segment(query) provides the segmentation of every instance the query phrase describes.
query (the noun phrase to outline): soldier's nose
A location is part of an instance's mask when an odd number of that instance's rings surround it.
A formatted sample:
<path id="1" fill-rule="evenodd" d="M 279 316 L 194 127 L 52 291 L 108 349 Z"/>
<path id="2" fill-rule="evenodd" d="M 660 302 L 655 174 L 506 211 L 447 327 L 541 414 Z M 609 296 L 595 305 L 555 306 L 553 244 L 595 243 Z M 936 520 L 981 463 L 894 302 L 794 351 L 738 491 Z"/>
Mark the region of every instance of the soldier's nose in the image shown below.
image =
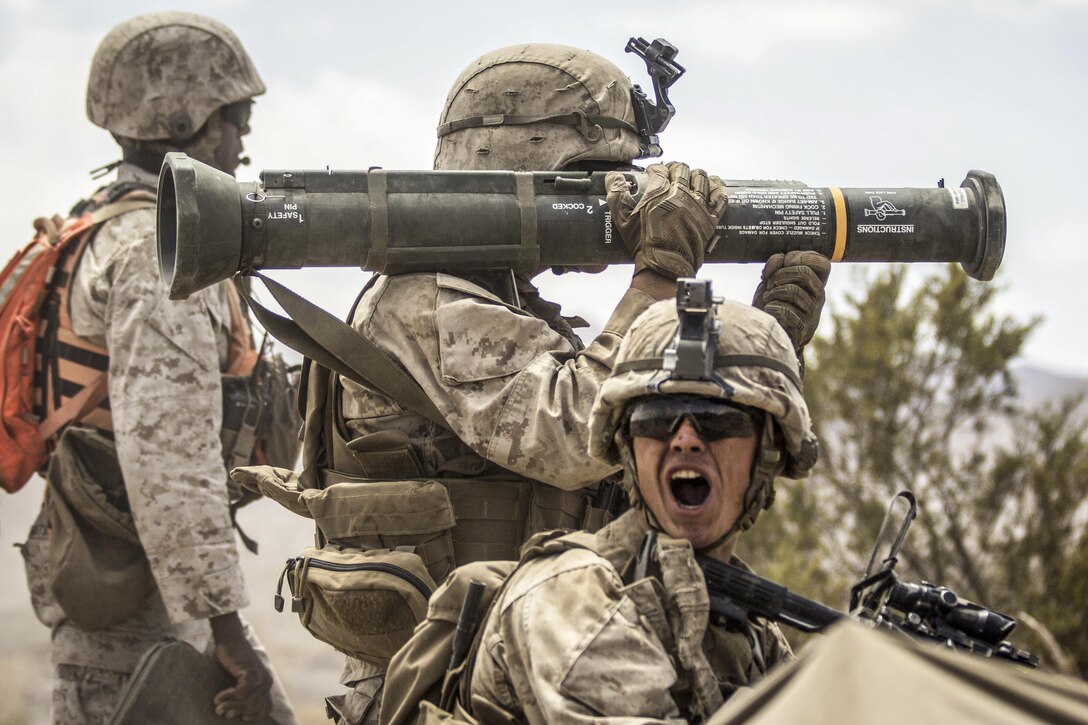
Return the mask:
<path id="1" fill-rule="evenodd" d="M 705 442 L 693 426 L 690 420 L 685 418 L 670 440 L 669 444 L 671 449 L 676 452 L 687 453 L 701 452 L 705 450 L 706 446 Z"/>

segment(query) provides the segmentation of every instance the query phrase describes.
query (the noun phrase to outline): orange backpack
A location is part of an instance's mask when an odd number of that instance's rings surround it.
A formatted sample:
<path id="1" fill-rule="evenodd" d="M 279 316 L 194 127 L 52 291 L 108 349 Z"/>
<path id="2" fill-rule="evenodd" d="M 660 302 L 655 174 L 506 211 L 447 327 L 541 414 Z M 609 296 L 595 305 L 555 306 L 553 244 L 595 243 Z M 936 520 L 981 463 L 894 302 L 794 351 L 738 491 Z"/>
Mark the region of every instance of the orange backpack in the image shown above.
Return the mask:
<path id="1" fill-rule="evenodd" d="M 83 250 L 101 223 L 132 210 L 155 207 L 154 196 L 148 191 L 131 191 L 117 200 L 63 221 L 59 216 L 35 219 L 36 236 L 6 264 L 0 276 L 0 487 L 11 494 L 23 487 L 33 474 L 45 467 L 60 429 L 95 412 L 108 396 L 104 351 L 84 342 L 78 352 L 84 359 L 93 358 L 85 378 L 69 384 L 58 377 L 53 348 L 68 344 L 57 339 L 67 326 L 67 287 Z"/>

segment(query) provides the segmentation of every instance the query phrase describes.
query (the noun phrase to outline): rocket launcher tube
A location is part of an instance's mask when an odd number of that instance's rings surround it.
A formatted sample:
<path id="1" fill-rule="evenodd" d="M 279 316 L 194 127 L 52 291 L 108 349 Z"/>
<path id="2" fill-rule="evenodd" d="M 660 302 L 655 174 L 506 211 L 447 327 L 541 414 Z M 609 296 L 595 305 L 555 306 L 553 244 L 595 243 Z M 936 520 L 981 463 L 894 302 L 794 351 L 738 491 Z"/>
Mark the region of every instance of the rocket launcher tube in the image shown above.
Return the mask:
<path id="1" fill-rule="evenodd" d="M 244 183 L 177 152 L 167 154 L 159 177 L 158 244 L 161 277 L 171 299 L 182 299 L 241 270 L 316 267 L 356 267 L 385 274 L 510 268 L 528 273 L 547 266 L 571 267 L 631 263 L 631 257 L 610 217 L 603 172 L 412 171 L 263 171 L 259 183 Z M 716 242 L 706 255 L 706 262 L 762 262 L 776 252 L 812 248 L 837 262 L 959 262 L 974 279 L 990 280 L 1000 263 L 1005 243 L 1005 212 L 1002 191 L 992 174 L 972 170 L 958 188 L 810 188 L 796 182 L 727 181 L 729 200 Z M 637 195 L 646 175 L 628 173 Z"/>

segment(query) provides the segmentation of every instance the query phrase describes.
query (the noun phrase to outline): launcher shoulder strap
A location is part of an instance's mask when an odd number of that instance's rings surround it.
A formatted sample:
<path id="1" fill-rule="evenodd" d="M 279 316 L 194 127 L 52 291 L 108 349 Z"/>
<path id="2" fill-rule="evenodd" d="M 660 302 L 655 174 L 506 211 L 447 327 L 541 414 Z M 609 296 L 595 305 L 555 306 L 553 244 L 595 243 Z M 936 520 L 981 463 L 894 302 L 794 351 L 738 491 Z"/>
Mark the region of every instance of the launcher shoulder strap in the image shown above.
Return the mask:
<path id="1" fill-rule="evenodd" d="M 253 275 L 261 280 L 288 316 L 283 316 L 271 311 L 251 297 L 240 274 L 234 278 L 236 286 L 266 330 L 286 345 L 323 366 L 349 379 L 371 388 L 448 430 L 450 425 L 418 382 L 367 337 L 354 328 L 267 276 L 254 271 Z"/>

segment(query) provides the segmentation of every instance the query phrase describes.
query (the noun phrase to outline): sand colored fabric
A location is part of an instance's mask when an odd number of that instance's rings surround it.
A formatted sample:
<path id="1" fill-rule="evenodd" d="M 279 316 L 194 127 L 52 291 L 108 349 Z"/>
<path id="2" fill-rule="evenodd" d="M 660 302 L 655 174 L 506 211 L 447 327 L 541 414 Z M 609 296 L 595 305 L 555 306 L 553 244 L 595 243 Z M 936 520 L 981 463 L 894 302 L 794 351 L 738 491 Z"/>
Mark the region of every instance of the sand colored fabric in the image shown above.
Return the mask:
<path id="1" fill-rule="evenodd" d="M 846 621 L 804 651 L 800 659 L 775 672 L 755 688 L 732 699 L 708 721 L 712 725 L 792 725 L 796 723 L 848 725 L 866 723 L 889 725 L 916 725 L 920 723 L 946 723 L 990 725 L 1071 724 L 1088 724 L 1088 683 L 942 648 Z"/>
<path id="2" fill-rule="evenodd" d="M 96 630 L 116 624 L 136 615 L 155 585 L 124 494 L 124 486 L 113 442 L 97 430 L 85 428 L 69 428 L 63 434 L 51 460 L 47 478 L 49 484 L 46 507 L 50 527 L 49 550 L 50 588 L 58 603 L 69 619 L 85 629 Z"/>
<path id="3" fill-rule="evenodd" d="M 635 722 L 681 722 L 706 718 L 737 689 L 756 683 L 773 666 L 793 657 L 777 625 L 755 620 L 736 630 L 709 624 L 708 594 L 689 542 L 661 535 L 652 567 L 657 573 L 627 584 L 623 577 L 638 554 L 646 526 L 638 511 L 630 511 L 595 535 L 580 532 L 545 542 L 537 553 L 519 566 L 495 601 L 480 631 L 478 652 L 469 686 L 471 710 L 483 722 L 597 722 L 604 717 Z"/>

